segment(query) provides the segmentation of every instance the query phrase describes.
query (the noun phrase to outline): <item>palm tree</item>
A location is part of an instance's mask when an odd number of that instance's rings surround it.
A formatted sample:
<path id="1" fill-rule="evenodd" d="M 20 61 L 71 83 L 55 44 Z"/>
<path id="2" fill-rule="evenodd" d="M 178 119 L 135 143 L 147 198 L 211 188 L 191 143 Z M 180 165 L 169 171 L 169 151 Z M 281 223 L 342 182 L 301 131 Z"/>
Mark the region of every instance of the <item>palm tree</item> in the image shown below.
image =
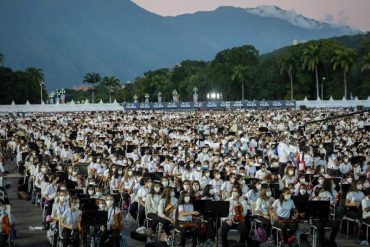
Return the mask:
<path id="1" fill-rule="evenodd" d="M 110 101 L 109 101 L 111 104 L 111 95 L 113 91 L 114 90 L 119 88 L 120 86 L 120 80 L 114 76 L 106 76 L 102 79 L 101 84 L 107 89 L 109 93 L 109 97 Z"/>
<path id="2" fill-rule="evenodd" d="M 83 83 L 88 83 L 92 85 L 92 89 L 91 87 L 92 93 L 92 103 L 94 103 L 94 94 L 95 86 L 93 86 L 101 81 L 101 76 L 97 73 L 91 72 L 93 73 L 88 73 L 84 76 L 83 81 Z"/>
<path id="3" fill-rule="evenodd" d="M 4 65 L 5 59 L 3 54 L 1 52 L 0 54 L 0 65 Z"/>
<path id="4" fill-rule="evenodd" d="M 44 74 L 42 69 L 33 67 L 30 67 L 25 70 L 26 74 L 27 73 L 31 76 L 32 80 L 38 83 L 42 83 L 44 79 Z"/>
<path id="5" fill-rule="evenodd" d="M 303 58 L 302 56 L 303 64 L 303 69 L 307 69 L 309 71 L 315 71 L 316 81 L 316 91 L 317 99 L 319 99 L 319 83 L 318 74 L 319 54 L 319 45 L 316 43 L 310 43 L 303 51 Z"/>
<path id="6" fill-rule="evenodd" d="M 242 98 L 243 101 L 244 99 L 244 82 L 248 75 L 249 69 L 249 67 L 247 66 L 242 65 L 238 65 L 234 67 L 232 77 L 231 75 L 231 80 L 233 81 L 237 80 L 241 82 Z"/>
<path id="7" fill-rule="evenodd" d="M 332 58 L 331 61 L 333 64 L 333 68 L 335 71 L 338 67 L 343 71 L 344 87 L 344 97 L 347 98 L 347 74 L 352 64 L 353 66 L 355 53 L 354 53 L 353 49 L 345 48 L 341 49 L 339 49 L 335 50 L 335 54 Z"/>
<path id="8" fill-rule="evenodd" d="M 368 70 L 370 70 L 370 52 L 368 53 L 365 55 L 364 54 L 363 60 L 363 64 L 361 68 L 361 72 Z"/>
<path id="9" fill-rule="evenodd" d="M 290 79 L 291 95 L 291 100 L 295 99 L 294 98 L 293 91 L 293 74 L 294 62 L 294 58 L 295 58 L 292 50 L 288 49 L 287 49 L 283 55 L 282 55 L 280 60 L 278 61 L 278 65 L 280 68 L 280 74 L 282 75 L 286 72 L 288 75 Z"/>

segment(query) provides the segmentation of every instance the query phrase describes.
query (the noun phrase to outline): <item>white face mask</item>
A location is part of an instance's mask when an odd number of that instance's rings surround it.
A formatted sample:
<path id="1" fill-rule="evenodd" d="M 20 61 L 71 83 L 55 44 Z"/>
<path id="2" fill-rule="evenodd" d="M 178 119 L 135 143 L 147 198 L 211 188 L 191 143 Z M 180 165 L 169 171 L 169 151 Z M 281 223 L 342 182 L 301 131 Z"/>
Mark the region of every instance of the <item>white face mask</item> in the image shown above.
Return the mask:
<path id="1" fill-rule="evenodd" d="M 165 187 L 168 186 L 168 181 L 162 181 L 162 185 Z"/>
<path id="2" fill-rule="evenodd" d="M 74 170 L 72 173 L 73 176 L 76 176 L 77 174 L 76 170 L 75 172 Z"/>
<path id="3" fill-rule="evenodd" d="M 319 179 L 318 181 L 320 185 L 322 185 L 324 180 L 323 179 Z"/>
<path id="4" fill-rule="evenodd" d="M 353 179 L 352 178 L 348 178 L 346 179 L 348 183 L 352 183 Z"/>
<path id="5" fill-rule="evenodd" d="M 291 197 L 291 195 L 289 194 L 284 196 L 285 200 L 289 200 Z"/>
<path id="6" fill-rule="evenodd" d="M 210 177 L 210 173 L 205 173 L 205 177 L 208 178 Z"/>
<path id="7" fill-rule="evenodd" d="M 358 184 L 357 187 L 358 190 L 362 190 L 362 187 L 364 187 L 360 184 Z"/>
<path id="8" fill-rule="evenodd" d="M 237 192 L 232 192 L 231 196 L 232 196 L 233 199 L 236 199 L 239 195 L 239 193 Z"/>
<path id="9" fill-rule="evenodd" d="M 175 192 L 173 191 L 171 191 L 171 195 L 170 193 L 171 197 L 175 197 Z"/>
<path id="10" fill-rule="evenodd" d="M 193 188 L 194 191 L 198 191 L 199 190 L 199 186 L 198 185 L 194 185 Z"/>
<path id="11" fill-rule="evenodd" d="M 91 197 L 94 193 L 94 191 L 93 190 L 89 190 L 88 193 Z"/>
<path id="12" fill-rule="evenodd" d="M 154 187 L 154 191 L 158 193 L 160 191 L 160 187 Z"/>
<path id="13" fill-rule="evenodd" d="M 183 186 L 184 190 L 187 190 L 191 187 L 189 185 L 185 185 Z"/>
<path id="14" fill-rule="evenodd" d="M 111 200 L 107 200 L 106 203 L 107 207 L 111 207 L 113 205 L 113 201 Z"/>
<path id="15" fill-rule="evenodd" d="M 64 202 L 66 198 L 65 196 L 59 196 L 59 200 L 62 202 Z"/>
<path id="16" fill-rule="evenodd" d="M 305 195 L 306 194 L 306 190 L 305 189 L 301 189 L 300 192 L 301 195 Z"/>
<path id="17" fill-rule="evenodd" d="M 215 193 L 215 189 L 212 189 L 208 192 L 212 195 L 216 194 Z"/>
<path id="18" fill-rule="evenodd" d="M 261 184 L 257 184 L 256 187 L 257 190 L 260 190 L 261 188 Z"/>
<path id="19" fill-rule="evenodd" d="M 220 177 L 220 174 L 219 174 L 215 175 L 216 180 L 217 179 L 220 179 L 221 175 Z"/>
<path id="20" fill-rule="evenodd" d="M 289 175 L 293 175 L 294 173 L 293 169 L 292 171 L 291 169 L 289 172 Z"/>
<path id="21" fill-rule="evenodd" d="M 266 194 L 267 197 L 271 197 L 272 193 L 271 191 L 267 191 Z"/>
<path id="22" fill-rule="evenodd" d="M 104 210 L 105 206 L 104 204 L 99 204 L 99 208 L 100 210 Z"/>
<path id="23" fill-rule="evenodd" d="M 102 196 L 102 192 L 96 192 L 96 196 L 98 197 Z"/>
<path id="24" fill-rule="evenodd" d="M 184 198 L 184 202 L 187 203 L 191 202 L 190 201 L 190 197 L 189 196 L 185 196 Z"/>

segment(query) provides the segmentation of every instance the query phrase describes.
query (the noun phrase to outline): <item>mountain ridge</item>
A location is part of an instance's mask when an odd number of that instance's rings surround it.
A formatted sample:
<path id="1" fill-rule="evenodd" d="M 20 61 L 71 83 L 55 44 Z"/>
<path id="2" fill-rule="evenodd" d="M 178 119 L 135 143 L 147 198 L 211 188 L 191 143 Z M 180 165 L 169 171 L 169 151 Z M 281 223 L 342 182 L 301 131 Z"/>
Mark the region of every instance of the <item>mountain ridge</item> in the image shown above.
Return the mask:
<path id="1" fill-rule="evenodd" d="M 16 69 L 22 69 L 33 66 L 43 68 L 45 76 L 45 80 L 49 89 L 74 86 L 81 83 L 83 75 L 92 71 L 107 75 L 115 75 L 122 80 L 131 80 L 146 71 L 166 67 L 171 67 L 184 59 L 209 60 L 220 50 L 246 44 L 252 44 L 263 53 L 291 44 L 294 39 L 301 40 L 317 39 L 349 34 L 339 28 L 328 27 L 318 30 L 304 29 L 294 25 L 285 20 L 271 17 L 263 17 L 249 13 L 245 9 L 232 7 L 222 7 L 212 11 L 206 11 L 172 17 L 164 17 L 148 11 L 128 0 L 66 0 L 62 1 L 54 0 L 2 0 L 0 4 L 0 36 L 0 52 L 4 54 L 6 61 L 6 65 Z"/>

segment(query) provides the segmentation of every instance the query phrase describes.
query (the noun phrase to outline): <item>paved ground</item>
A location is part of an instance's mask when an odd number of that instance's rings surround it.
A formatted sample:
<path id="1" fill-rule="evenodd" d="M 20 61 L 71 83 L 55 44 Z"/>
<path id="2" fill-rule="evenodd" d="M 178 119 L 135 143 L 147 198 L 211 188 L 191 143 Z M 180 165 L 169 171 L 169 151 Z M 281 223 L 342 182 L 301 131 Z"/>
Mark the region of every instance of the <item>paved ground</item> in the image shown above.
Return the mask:
<path id="1" fill-rule="evenodd" d="M 14 168 L 6 164 L 6 168 L 10 173 L 7 177 L 5 183 L 12 185 L 7 191 L 11 205 L 11 209 L 16 221 L 17 237 L 14 242 L 15 246 L 24 247 L 45 247 L 49 246 L 46 237 L 46 231 L 32 231 L 28 228 L 31 226 L 41 226 L 41 212 L 40 208 L 36 208 L 30 201 L 26 201 L 18 200 L 16 193 L 17 193 L 17 187 L 18 177 L 15 173 Z M 359 241 L 355 240 L 352 235 L 348 241 L 341 233 L 336 240 L 340 246 L 344 247 L 359 246 Z M 129 238 L 128 243 L 129 247 L 133 246 L 138 247 L 145 246 L 145 244 L 141 242 L 133 240 Z M 235 239 L 237 238 L 236 233 L 230 232 L 230 238 Z M 191 246 L 191 242 L 187 242 L 187 246 Z M 266 244 L 262 246 L 268 246 Z"/>

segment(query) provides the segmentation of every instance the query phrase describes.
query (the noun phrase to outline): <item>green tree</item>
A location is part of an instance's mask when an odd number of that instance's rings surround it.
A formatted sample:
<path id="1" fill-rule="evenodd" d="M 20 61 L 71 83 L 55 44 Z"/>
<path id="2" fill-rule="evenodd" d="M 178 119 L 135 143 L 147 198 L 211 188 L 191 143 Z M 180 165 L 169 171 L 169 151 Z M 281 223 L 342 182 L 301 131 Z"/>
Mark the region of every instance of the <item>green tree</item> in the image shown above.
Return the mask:
<path id="1" fill-rule="evenodd" d="M 4 65 L 5 59 L 3 54 L 1 52 L 0 54 L 0 65 Z"/>
<path id="2" fill-rule="evenodd" d="M 25 70 L 25 73 L 28 74 L 30 79 L 36 84 L 33 84 L 38 86 L 38 90 L 40 97 L 40 101 L 42 101 L 44 97 L 45 95 L 46 97 L 46 91 L 44 87 L 43 88 L 44 82 L 44 74 L 42 69 L 40 68 L 30 67 Z"/>
<path id="3" fill-rule="evenodd" d="M 231 80 L 236 81 L 236 80 L 240 82 L 241 84 L 241 89 L 242 95 L 241 100 L 244 100 L 244 95 L 245 97 L 244 90 L 244 83 L 245 81 L 248 77 L 249 70 L 249 66 L 238 65 L 234 67 L 233 73 L 231 76 Z"/>
<path id="4" fill-rule="evenodd" d="M 313 71 L 315 72 L 316 82 L 316 94 L 318 100 L 319 98 L 319 86 L 318 67 L 320 59 L 319 56 L 320 55 L 319 50 L 319 46 L 317 42 L 311 42 L 308 46 L 304 48 L 303 53 L 302 62 L 303 60 L 303 69 L 307 69 L 309 71 Z"/>
<path id="5" fill-rule="evenodd" d="M 94 103 L 95 96 L 94 95 L 95 88 L 95 84 L 99 83 L 101 80 L 101 78 L 100 74 L 92 72 L 86 74 L 83 79 L 83 83 L 88 83 L 92 85 L 91 89 L 92 95 L 92 103 Z"/>
<path id="6" fill-rule="evenodd" d="M 286 73 L 288 74 L 290 81 L 290 97 L 292 101 L 294 98 L 293 78 L 293 70 L 295 66 L 295 60 L 296 56 L 294 49 L 293 48 L 289 48 L 284 51 L 284 52 L 280 57 L 278 61 L 278 65 L 280 69 L 280 74 L 282 75 Z"/>
<path id="7" fill-rule="evenodd" d="M 110 104 L 112 101 L 112 97 L 111 99 L 112 94 L 115 90 L 119 89 L 121 85 L 120 84 L 120 80 L 114 76 L 105 76 L 101 81 L 102 86 L 108 91 L 109 95 L 109 100 Z"/>
<path id="8" fill-rule="evenodd" d="M 354 60 L 355 54 L 353 49 L 345 48 L 343 49 L 339 49 L 335 50 L 335 53 L 331 60 L 333 64 L 333 68 L 335 71 L 338 67 L 339 68 L 343 71 L 344 93 L 344 97 L 347 98 L 347 74 L 349 71 L 354 62 Z"/>
<path id="9" fill-rule="evenodd" d="M 361 70 L 361 72 L 363 72 L 367 70 L 370 70 L 370 52 L 368 53 L 365 55 L 364 54 Z"/>

